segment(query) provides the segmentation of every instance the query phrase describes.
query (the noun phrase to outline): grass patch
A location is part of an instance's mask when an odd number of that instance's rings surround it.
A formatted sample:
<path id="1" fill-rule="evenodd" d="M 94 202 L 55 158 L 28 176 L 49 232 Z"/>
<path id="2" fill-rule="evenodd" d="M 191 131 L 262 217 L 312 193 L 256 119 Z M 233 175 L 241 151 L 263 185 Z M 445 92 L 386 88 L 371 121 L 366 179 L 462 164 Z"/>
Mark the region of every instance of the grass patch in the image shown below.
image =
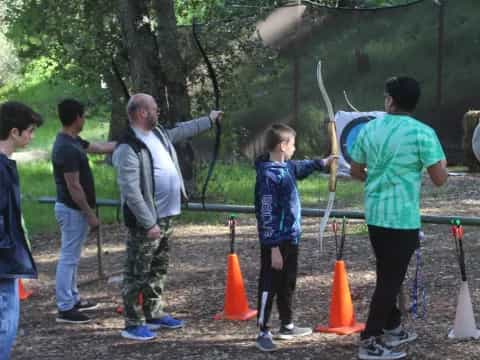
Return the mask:
<path id="1" fill-rule="evenodd" d="M 110 116 L 104 91 L 98 86 L 79 86 L 65 79 L 54 76 L 47 60 L 41 58 L 27 65 L 23 76 L 19 81 L 0 88 L 0 102 L 11 100 L 20 101 L 30 106 L 44 117 L 44 124 L 36 131 L 34 140 L 30 146 L 22 151 L 35 150 L 45 150 L 50 151 L 56 135 L 61 127 L 57 114 L 56 106 L 64 98 L 74 98 L 86 104 L 86 110 L 87 122 L 81 136 L 93 141 L 107 140 Z"/>
<path id="2" fill-rule="evenodd" d="M 251 165 L 239 163 L 234 165 L 224 164 L 217 164 L 206 194 L 206 203 L 218 203 L 229 204 L 250 205 L 254 204 L 255 169 Z M 315 173 L 298 183 L 301 201 L 303 207 L 316 207 L 325 208 L 328 198 L 328 177 Z M 342 207 L 357 208 L 362 205 L 363 195 L 363 185 L 359 182 L 343 179 L 339 179 L 337 186 L 335 208 L 338 204 Z M 204 213 L 189 211 L 188 210 L 183 212 L 180 220 L 188 222 L 220 223 L 225 222 L 226 216 L 215 213 Z M 196 188 L 200 191 L 205 179 L 207 167 L 200 169 Z M 197 199 L 191 201 L 201 201 Z"/>

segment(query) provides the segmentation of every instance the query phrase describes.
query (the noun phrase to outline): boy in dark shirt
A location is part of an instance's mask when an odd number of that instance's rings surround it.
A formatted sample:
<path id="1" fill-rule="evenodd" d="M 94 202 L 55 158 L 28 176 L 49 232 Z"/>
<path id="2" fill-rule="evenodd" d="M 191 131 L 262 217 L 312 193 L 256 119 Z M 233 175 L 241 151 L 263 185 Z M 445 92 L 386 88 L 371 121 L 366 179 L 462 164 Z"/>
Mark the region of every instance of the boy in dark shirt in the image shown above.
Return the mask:
<path id="1" fill-rule="evenodd" d="M 81 300 L 77 286 L 77 270 L 83 244 L 87 236 L 88 230 L 96 230 L 100 223 L 94 211 L 96 204 L 94 181 L 88 160 L 87 153 L 96 153 L 103 154 L 113 152 L 116 142 L 96 143 L 90 143 L 82 139 L 79 134 L 83 129 L 85 121 L 83 104 L 73 99 L 65 99 L 58 106 L 58 112 L 62 127 L 56 138 L 52 151 L 52 161 L 57 194 L 55 209 L 55 216 L 61 230 L 61 249 L 56 274 L 56 296 L 58 311 L 57 322 L 78 323 L 85 323 L 91 319 L 80 311 L 96 308 L 96 304 L 89 301 Z"/>
<path id="2" fill-rule="evenodd" d="M 421 225 L 420 208 L 420 191 L 425 168 L 434 184 L 440 187 L 447 179 L 446 158 L 439 140 L 433 129 L 412 117 L 414 111 L 420 98 L 420 86 L 416 79 L 403 76 L 389 78 L 385 84 L 384 103 L 386 114 L 367 123 L 359 133 L 350 154 L 352 159 L 351 168 L 352 177 L 365 182 L 365 217 L 370 239 L 376 260 L 376 285 L 371 301 L 365 329 L 360 336 L 359 359 L 368 360 L 401 359 L 407 356 L 406 352 L 397 350 L 396 346 L 416 340 L 417 334 L 404 328 L 401 323 L 402 315 L 397 306 L 397 298 L 408 268 L 411 256 L 419 245 L 419 230 Z"/>
<path id="3" fill-rule="evenodd" d="M 295 131 L 287 125 L 281 124 L 274 124 L 266 131 L 265 142 L 267 153 L 256 160 L 256 169 L 257 173 L 255 191 L 255 205 L 258 231 L 261 245 L 261 265 L 259 281 L 258 310 L 258 324 L 260 328 L 260 332 L 256 340 L 256 346 L 263 351 L 273 351 L 277 349 L 277 345 L 273 341 L 268 325 L 273 301 L 276 295 L 281 326 L 278 335 L 279 339 L 287 339 L 312 334 L 312 329 L 298 327 L 293 324 L 292 300 L 296 284 L 298 259 L 298 248 L 301 232 L 301 205 L 296 180 L 305 178 L 315 171 L 327 170 L 333 157 L 320 160 L 291 161 L 295 148 Z"/>
<path id="4" fill-rule="evenodd" d="M 10 157 L 14 151 L 29 144 L 36 128 L 42 124 L 42 118 L 30 108 L 22 103 L 10 101 L 0 105 L 0 358 L 6 360 L 10 358 L 11 349 L 15 340 L 19 318 L 18 278 L 37 278 L 37 270 L 30 249 L 26 234 L 22 225 L 19 180 L 16 164 Z"/>

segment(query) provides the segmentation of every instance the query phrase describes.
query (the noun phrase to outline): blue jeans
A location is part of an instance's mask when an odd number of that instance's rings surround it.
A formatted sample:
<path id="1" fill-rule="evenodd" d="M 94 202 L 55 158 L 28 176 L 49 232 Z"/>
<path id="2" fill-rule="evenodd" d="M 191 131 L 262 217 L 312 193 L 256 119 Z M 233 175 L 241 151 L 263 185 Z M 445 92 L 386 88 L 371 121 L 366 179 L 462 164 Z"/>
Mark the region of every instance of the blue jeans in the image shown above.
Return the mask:
<path id="1" fill-rule="evenodd" d="M 5 360 L 9 360 L 11 350 L 16 337 L 17 330 L 19 319 L 19 307 L 18 284 L 18 279 L 0 279 L 0 359 Z"/>
<path id="2" fill-rule="evenodd" d="M 61 231 L 61 248 L 56 273 L 56 296 L 57 306 L 60 311 L 66 311 L 72 309 L 80 299 L 77 286 L 77 269 L 81 254 L 83 244 L 87 238 L 88 230 L 88 224 L 86 216 L 83 212 L 68 207 L 61 203 L 55 203 L 55 216 L 60 227 Z"/>

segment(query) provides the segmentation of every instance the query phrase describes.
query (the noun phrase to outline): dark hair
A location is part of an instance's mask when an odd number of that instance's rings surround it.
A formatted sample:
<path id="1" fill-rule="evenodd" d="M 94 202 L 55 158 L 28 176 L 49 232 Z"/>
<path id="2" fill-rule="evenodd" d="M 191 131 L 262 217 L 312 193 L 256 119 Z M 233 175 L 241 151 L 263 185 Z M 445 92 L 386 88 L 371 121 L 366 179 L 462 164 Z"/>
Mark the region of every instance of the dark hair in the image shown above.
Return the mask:
<path id="1" fill-rule="evenodd" d="M 64 99 L 59 103 L 57 108 L 58 110 L 58 115 L 63 126 L 68 126 L 72 124 L 76 120 L 77 116 L 83 116 L 85 108 L 83 104 L 76 100 L 72 99 Z"/>
<path id="2" fill-rule="evenodd" d="M 403 110 L 409 112 L 414 110 L 419 100 L 421 91 L 419 83 L 415 79 L 405 76 L 400 77 L 393 77 L 388 79 L 385 84 L 385 90 L 387 94 L 391 96 L 395 104 L 399 110 Z"/>
<path id="3" fill-rule="evenodd" d="M 22 103 L 14 101 L 8 101 L 0 105 L 0 140 L 6 140 L 9 136 L 12 129 L 17 128 L 21 135 L 21 133 L 32 125 L 41 126 L 43 122 L 41 115 L 35 112 L 28 106 Z"/>
<path id="4" fill-rule="evenodd" d="M 275 123 L 270 126 L 266 131 L 264 139 L 265 147 L 266 151 L 273 151 L 277 145 L 284 141 L 287 141 L 292 138 L 296 136 L 296 131 L 287 125 L 280 123 Z"/>

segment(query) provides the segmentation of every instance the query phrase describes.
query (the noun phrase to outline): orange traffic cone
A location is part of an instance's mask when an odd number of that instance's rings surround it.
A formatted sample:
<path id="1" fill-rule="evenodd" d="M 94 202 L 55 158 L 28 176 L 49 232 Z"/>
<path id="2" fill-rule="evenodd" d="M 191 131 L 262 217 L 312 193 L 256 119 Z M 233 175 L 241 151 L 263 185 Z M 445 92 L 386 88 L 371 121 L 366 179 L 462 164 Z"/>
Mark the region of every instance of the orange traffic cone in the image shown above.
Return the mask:
<path id="1" fill-rule="evenodd" d="M 238 258 L 235 253 L 228 254 L 227 269 L 227 275 L 224 308 L 223 312 L 215 315 L 214 319 L 243 320 L 248 320 L 256 316 L 257 312 L 258 311 L 249 309 L 248 302 L 246 295 Z"/>
<path id="2" fill-rule="evenodd" d="M 356 322 L 354 308 L 352 302 L 344 260 L 338 260 L 335 264 L 334 278 L 331 298 L 329 326 L 327 327 L 319 325 L 314 330 L 318 332 L 322 332 L 335 333 L 339 335 L 345 335 L 362 331 L 366 325 Z"/>
<path id="3" fill-rule="evenodd" d="M 29 291 L 24 288 L 23 283 L 21 279 L 18 279 L 18 288 L 19 296 L 20 300 L 25 300 L 29 298 L 32 294 L 32 291 Z"/>

